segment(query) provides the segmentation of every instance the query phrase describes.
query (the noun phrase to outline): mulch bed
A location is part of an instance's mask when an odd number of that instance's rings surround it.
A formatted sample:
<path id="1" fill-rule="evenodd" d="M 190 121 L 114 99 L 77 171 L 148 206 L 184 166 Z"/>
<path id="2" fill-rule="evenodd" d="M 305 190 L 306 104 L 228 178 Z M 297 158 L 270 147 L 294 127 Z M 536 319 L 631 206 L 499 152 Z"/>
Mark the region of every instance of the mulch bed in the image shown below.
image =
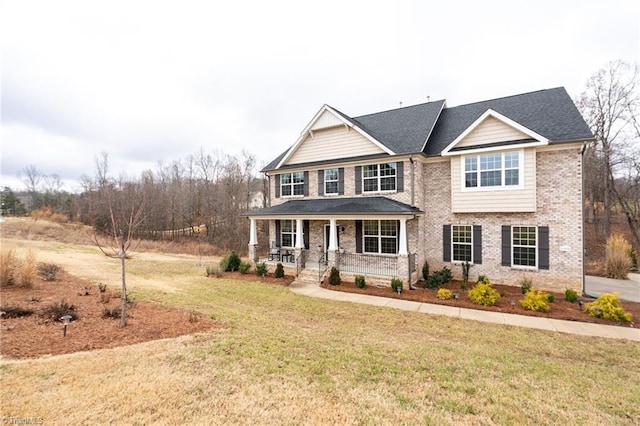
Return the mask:
<path id="1" fill-rule="evenodd" d="M 394 293 L 390 287 L 378 287 L 374 285 L 368 285 L 363 289 L 357 288 L 354 282 L 347 282 L 343 281 L 340 285 L 334 286 L 324 282 L 320 286 L 331 290 L 372 295 L 398 299 L 450 306 L 473 309 L 542 317 L 566 320 L 638 328 L 640 320 L 640 303 L 621 301 L 621 305 L 625 310 L 633 315 L 633 322 L 629 323 L 614 321 L 592 317 L 581 310 L 579 304 L 566 301 L 564 293 L 546 292 L 555 294 L 555 301 L 550 306 L 550 311 L 546 313 L 526 310 L 520 306 L 519 302 L 523 297 L 519 286 L 491 285 L 502 295 L 498 305 L 487 307 L 473 303 L 468 297 L 465 291 L 461 291 L 460 281 L 453 281 L 443 286 L 459 294 L 459 299 L 444 300 L 437 298 L 437 290 L 420 288 L 413 290 L 405 290 L 400 294 Z M 595 299 L 585 297 L 579 298 L 587 303 Z M 510 304 L 513 300 L 515 305 Z"/>
<path id="2" fill-rule="evenodd" d="M 222 327 L 222 324 L 197 313 L 167 308 L 148 303 L 135 302 L 127 309 L 127 325 L 121 329 L 119 319 L 102 318 L 104 307 L 111 309 L 120 306 L 120 293 L 118 288 L 107 288 L 104 293 L 94 286 L 61 270 L 57 273 L 57 281 L 45 281 L 38 279 L 32 288 L 10 287 L 0 286 L 0 298 L 3 310 L 8 306 L 16 306 L 34 311 L 32 315 L 16 318 L 2 318 L 0 325 L 2 340 L 0 351 L 2 357 L 18 359 L 45 356 L 116 347 L 165 338 L 170 338 L 202 331 L 212 331 Z M 63 338 L 63 327 L 61 322 L 43 318 L 40 314 L 46 307 L 63 301 L 75 306 L 78 319 L 70 323 L 67 329 L 67 335 Z"/>

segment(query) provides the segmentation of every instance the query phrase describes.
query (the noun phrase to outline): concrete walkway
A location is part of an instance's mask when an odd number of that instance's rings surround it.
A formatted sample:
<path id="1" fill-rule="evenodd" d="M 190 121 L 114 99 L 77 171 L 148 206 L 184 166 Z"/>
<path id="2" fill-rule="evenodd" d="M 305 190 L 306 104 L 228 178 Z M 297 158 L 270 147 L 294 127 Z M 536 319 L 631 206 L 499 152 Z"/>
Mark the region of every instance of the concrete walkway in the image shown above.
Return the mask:
<path id="1" fill-rule="evenodd" d="M 607 293 L 618 292 L 620 300 L 625 300 L 640 303 L 640 274 L 629 273 L 629 280 L 622 280 L 593 276 L 585 276 L 585 293 L 590 296 L 597 297 L 603 293 Z"/>
<path id="2" fill-rule="evenodd" d="M 314 283 L 310 284 L 301 283 L 290 285 L 290 291 L 302 295 L 332 300 L 366 304 L 383 307 L 387 307 L 430 314 L 447 316 L 492 323 L 574 334 L 580 335 L 640 341 L 640 329 L 560 320 L 503 313 L 454 307 L 366 295 L 327 290 Z"/>

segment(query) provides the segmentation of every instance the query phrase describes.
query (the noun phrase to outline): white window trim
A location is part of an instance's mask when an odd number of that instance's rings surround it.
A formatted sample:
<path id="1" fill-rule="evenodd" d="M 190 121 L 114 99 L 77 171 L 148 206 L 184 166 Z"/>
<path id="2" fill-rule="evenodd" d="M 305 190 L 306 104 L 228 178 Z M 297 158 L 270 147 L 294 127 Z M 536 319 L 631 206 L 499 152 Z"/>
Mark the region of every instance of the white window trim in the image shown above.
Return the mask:
<path id="1" fill-rule="evenodd" d="M 365 221 L 369 221 L 369 220 L 377 222 L 377 235 L 369 235 L 365 234 L 365 226 L 363 220 L 362 227 L 362 254 L 371 254 L 387 256 L 398 256 L 399 247 L 399 233 L 397 229 L 397 220 L 387 219 L 365 219 Z M 396 224 L 396 233 L 395 237 L 387 236 L 383 236 L 381 233 L 381 222 L 384 220 L 390 220 Z M 395 253 L 382 253 L 382 238 L 395 238 L 396 243 L 395 246 Z M 365 242 L 366 238 L 378 238 L 378 252 L 372 252 L 366 251 L 366 246 Z"/>
<path id="2" fill-rule="evenodd" d="M 524 189 L 524 150 L 520 149 L 521 150 L 507 150 L 496 152 L 486 152 L 464 155 L 460 157 L 460 186 L 462 192 L 474 192 L 497 191 L 503 191 L 520 190 Z M 481 186 L 480 164 L 479 157 L 483 155 L 489 155 L 492 154 L 501 154 L 501 180 L 502 182 L 500 186 Z M 504 154 L 513 152 L 518 152 L 518 185 L 505 185 L 505 178 L 506 180 Z M 470 158 L 475 156 L 477 163 L 477 170 L 476 170 L 478 186 L 474 187 L 465 187 L 466 177 L 465 166 L 466 158 Z"/>
<path id="3" fill-rule="evenodd" d="M 280 238 L 281 246 L 285 248 L 294 248 L 296 235 L 296 231 L 297 221 L 295 220 L 286 219 L 282 219 L 280 223 Z M 284 245 L 283 242 L 284 239 L 282 238 L 284 234 L 288 235 L 291 234 L 291 240 L 292 244 L 290 245 Z M 284 230 L 284 222 L 291 222 L 291 232 L 287 231 Z"/>
<path id="4" fill-rule="evenodd" d="M 280 196 L 284 198 L 289 198 L 304 197 L 304 186 L 307 182 L 304 182 L 304 172 L 289 172 L 287 173 L 282 173 L 280 176 Z M 298 173 L 302 174 L 302 183 L 293 183 L 293 175 Z M 297 185 L 302 185 L 303 190 L 303 194 L 294 194 L 294 187 Z M 291 183 L 283 183 L 283 175 L 291 175 Z M 291 195 L 285 195 L 283 189 L 286 186 L 291 187 Z"/>
<path id="5" fill-rule="evenodd" d="M 473 229 L 473 225 L 455 224 L 451 224 L 451 263 L 457 264 L 461 264 L 467 262 L 470 264 L 473 264 L 474 254 L 474 244 L 473 237 L 474 239 Z M 466 243 L 462 243 L 454 242 L 454 227 L 466 227 L 470 228 L 471 241 L 468 245 L 470 245 L 471 249 L 471 258 L 469 261 L 461 260 L 454 260 L 454 244 L 463 244 L 467 245 Z"/>
<path id="6" fill-rule="evenodd" d="M 324 174 L 324 195 L 338 195 L 339 193 L 339 183 L 340 177 L 339 168 L 332 168 L 330 169 L 325 169 Z M 336 172 L 336 179 L 334 180 L 327 180 L 327 170 L 335 170 Z M 327 183 L 332 183 L 335 182 L 336 186 L 336 191 L 334 192 L 328 192 L 327 189 Z"/>
<path id="7" fill-rule="evenodd" d="M 390 162 L 383 163 L 369 164 L 362 166 L 362 175 L 361 179 L 362 191 L 363 194 L 396 193 L 398 185 L 398 172 L 397 167 L 394 163 Z M 390 190 L 381 190 L 381 179 L 389 178 L 392 176 L 386 176 L 382 177 L 380 173 L 380 166 L 385 164 L 389 164 L 395 170 L 395 175 L 393 175 L 394 181 L 394 189 Z M 365 178 L 365 168 L 369 166 L 377 166 L 377 176 L 375 177 L 377 180 L 377 190 L 369 191 L 365 189 L 365 180 L 373 180 L 373 177 Z"/>
<path id="8" fill-rule="evenodd" d="M 535 225 L 512 225 L 511 228 L 510 254 L 511 258 L 511 267 L 515 269 L 538 270 L 539 266 L 539 227 Z M 517 247 L 525 247 L 529 248 L 534 247 L 535 251 L 535 266 L 523 265 L 518 265 L 514 263 L 515 256 L 514 255 L 514 249 L 517 245 L 514 245 L 514 227 L 523 228 L 525 227 L 530 228 L 535 228 L 535 245 L 533 246 L 528 245 L 524 246 L 519 244 Z"/>

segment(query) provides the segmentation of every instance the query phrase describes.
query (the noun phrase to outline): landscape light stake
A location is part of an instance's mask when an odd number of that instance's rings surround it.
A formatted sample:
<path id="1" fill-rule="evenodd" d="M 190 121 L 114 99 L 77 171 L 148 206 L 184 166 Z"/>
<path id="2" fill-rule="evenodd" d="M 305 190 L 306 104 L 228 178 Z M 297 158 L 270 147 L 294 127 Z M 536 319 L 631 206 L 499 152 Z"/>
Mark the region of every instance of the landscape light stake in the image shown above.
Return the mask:
<path id="1" fill-rule="evenodd" d="M 582 311 L 583 310 L 583 306 L 584 302 L 581 300 L 578 301 L 578 302 L 580 310 Z"/>
<path id="2" fill-rule="evenodd" d="M 512 310 L 515 310 L 515 301 L 513 300 L 512 299 L 510 303 L 511 303 Z"/>
<path id="3" fill-rule="evenodd" d="M 72 315 L 65 315 L 60 318 L 63 324 L 63 337 L 66 337 L 67 327 L 69 324 L 72 317 L 70 316 Z"/>

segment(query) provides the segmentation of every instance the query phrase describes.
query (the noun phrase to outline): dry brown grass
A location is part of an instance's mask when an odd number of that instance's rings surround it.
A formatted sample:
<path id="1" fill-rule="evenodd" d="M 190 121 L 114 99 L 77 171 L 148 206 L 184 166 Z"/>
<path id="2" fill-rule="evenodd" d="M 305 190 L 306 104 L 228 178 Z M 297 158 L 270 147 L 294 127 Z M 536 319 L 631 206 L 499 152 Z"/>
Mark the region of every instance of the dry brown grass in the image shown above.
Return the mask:
<path id="1" fill-rule="evenodd" d="M 33 250 L 28 250 L 23 260 L 17 255 L 14 250 L 2 248 L 0 251 L 0 285 L 5 286 L 12 286 L 14 285 L 29 288 L 33 286 L 37 276 L 37 267 L 35 255 Z"/>
<path id="2" fill-rule="evenodd" d="M 29 213 L 30 217 L 36 220 L 43 219 L 53 222 L 58 223 L 65 223 L 69 222 L 68 216 L 61 214 L 57 213 L 50 207 L 42 207 Z"/>
<path id="3" fill-rule="evenodd" d="M 615 279 L 627 279 L 632 266 L 632 262 L 629 254 L 631 251 L 631 246 L 621 234 L 613 234 L 608 239 L 606 247 L 606 276 Z"/>

